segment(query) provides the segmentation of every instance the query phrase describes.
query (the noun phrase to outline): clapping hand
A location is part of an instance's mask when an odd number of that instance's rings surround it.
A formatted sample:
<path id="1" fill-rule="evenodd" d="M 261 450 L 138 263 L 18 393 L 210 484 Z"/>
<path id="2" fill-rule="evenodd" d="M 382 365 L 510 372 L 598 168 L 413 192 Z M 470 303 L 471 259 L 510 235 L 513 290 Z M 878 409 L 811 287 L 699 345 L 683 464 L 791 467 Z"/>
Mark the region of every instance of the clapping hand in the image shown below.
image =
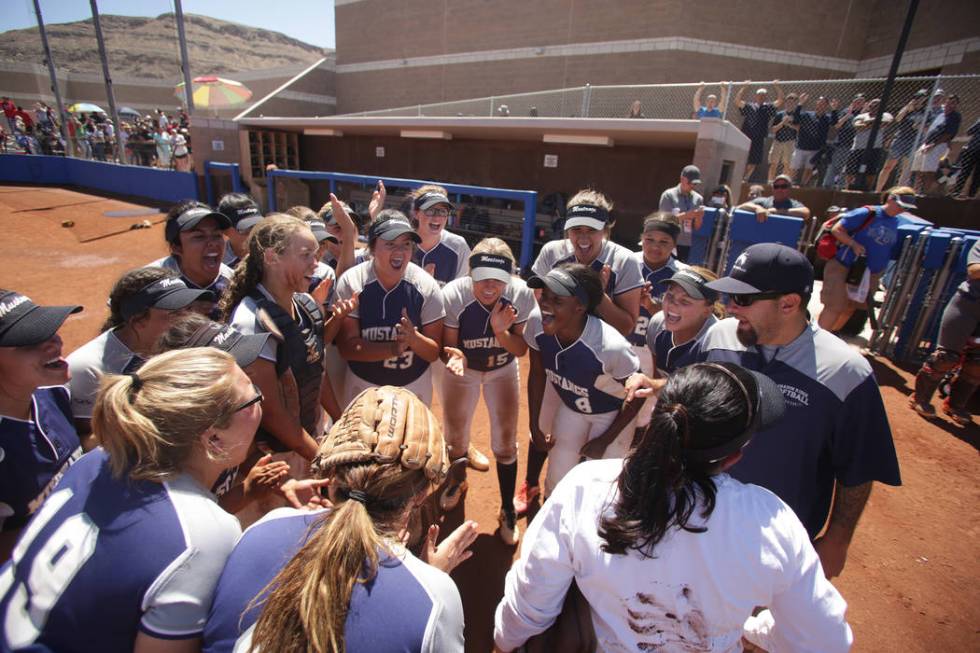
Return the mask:
<path id="1" fill-rule="evenodd" d="M 516 308 L 511 304 L 502 302 L 498 300 L 491 312 L 490 321 L 492 331 L 496 334 L 508 331 L 512 325 L 516 322 L 517 316 Z"/>
<path id="2" fill-rule="evenodd" d="M 466 363 L 464 354 L 460 349 L 453 347 L 446 346 L 442 349 L 447 358 L 445 365 L 447 370 L 455 376 L 463 376 L 466 368 Z"/>

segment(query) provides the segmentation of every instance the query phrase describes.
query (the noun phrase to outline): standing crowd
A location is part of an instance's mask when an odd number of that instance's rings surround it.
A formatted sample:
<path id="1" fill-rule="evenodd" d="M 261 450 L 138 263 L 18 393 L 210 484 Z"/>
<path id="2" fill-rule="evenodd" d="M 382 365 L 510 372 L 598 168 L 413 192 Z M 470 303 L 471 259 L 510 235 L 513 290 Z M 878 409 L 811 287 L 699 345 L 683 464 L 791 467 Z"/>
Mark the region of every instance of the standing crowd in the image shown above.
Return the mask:
<path id="1" fill-rule="evenodd" d="M 495 613 L 494 640 L 499 651 L 512 651 L 582 613 L 598 650 L 848 650 L 853 642 L 844 600 L 829 581 L 840 574 L 874 482 L 900 485 L 899 467 L 881 394 L 868 361 L 807 314 L 814 276 L 810 262 L 795 249 L 768 243 L 748 247 L 725 278 L 680 262 L 703 213 L 699 170 L 689 165 L 644 223 L 637 252 L 610 241 L 614 203 L 597 190 L 584 189 L 567 201 L 563 238 L 544 245 L 526 282 L 516 275 L 514 257 L 506 242 L 490 236 L 472 247 L 446 227 L 456 209 L 444 188 L 431 184 L 412 191 L 406 213 L 388 208 L 380 181 L 363 216 L 335 197 L 317 212 L 305 206 L 266 216 L 248 195 L 227 194 L 216 208 L 188 200 L 171 208 L 164 231 L 170 255 L 124 274 L 108 292 L 108 318 L 93 339 L 66 357 L 58 330 L 81 306 L 41 306 L 14 290 L 0 291 L 0 559 L 10 558 L 0 572 L 0 650 L 117 651 L 462 651 L 464 612 L 451 570 L 471 556 L 478 526 L 470 520 L 440 539 L 439 520 L 422 507 L 434 503 L 445 513 L 465 504 L 469 473 L 494 470 L 499 491 L 498 535 L 507 546 L 523 543 Z M 841 268 L 863 248 L 875 273 L 874 246 L 897 232 L 897 209 L 915 201 L 912 189 L 894 188 L 867 215 L 847 215 L 836 233 Z M 492 461 L 470 443 L 472 418 L 481 396 L 490 416 Z M 527 396 L 529 440 L 519 438 L 520 395 Z M 527 355 L 529 375 L 522 383 L 517 359 Z M 519 486 L 517 462 L 523 448 L 527 466 Z M 439 393 L 441 420 L 429 407 Z"/>

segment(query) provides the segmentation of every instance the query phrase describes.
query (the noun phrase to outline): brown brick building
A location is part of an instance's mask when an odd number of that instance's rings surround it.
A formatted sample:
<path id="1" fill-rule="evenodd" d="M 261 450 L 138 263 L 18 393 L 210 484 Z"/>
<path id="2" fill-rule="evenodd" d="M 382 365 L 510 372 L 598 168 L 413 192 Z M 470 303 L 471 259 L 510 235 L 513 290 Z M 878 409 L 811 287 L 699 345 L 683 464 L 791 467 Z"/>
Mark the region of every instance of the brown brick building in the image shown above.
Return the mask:
<path id="1" fill-rule="evenodd" d="M 336 93 L 339 113 L 593 84 L 637 84 L 756 79 L 823 79 L 885 76 L 904 20 L 904 4 L 880 0 L 743 0 L 687 2 L 675 0 L 336 0 Z M 980 3 L 973 0 L 921 0 L 900 73 L 907 75 L 980 73 Z"/>

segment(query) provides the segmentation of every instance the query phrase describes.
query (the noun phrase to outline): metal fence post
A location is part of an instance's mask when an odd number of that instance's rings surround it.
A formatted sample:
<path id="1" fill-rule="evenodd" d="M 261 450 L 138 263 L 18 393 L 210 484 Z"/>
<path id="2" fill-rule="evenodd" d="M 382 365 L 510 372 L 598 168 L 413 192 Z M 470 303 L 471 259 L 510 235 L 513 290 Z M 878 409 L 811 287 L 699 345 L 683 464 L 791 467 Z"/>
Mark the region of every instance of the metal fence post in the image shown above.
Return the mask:
<path id="1" fill-rule="evenodd" d="M 733 82 L 729 81 L 727 85 L 727 89 L 725 95 L 725 100 L 724 105 L 722 108 L 722 120 L 727 120 L 727 112 L 732 100 Z"/>
<path id="2" fill-rule="evenodd" d="M 493 117 L 494 115 L 494 111 L 495 97 L 490 95 L 489 100 L 489 111 L 488 115 L 489 117 Z"/>
<path id="3" fill-rule="evenodd" d="M 580 117 L 589 117 L 591 98 L 592 89 L 591 85 L 587 83 L 584 88 Z"/>

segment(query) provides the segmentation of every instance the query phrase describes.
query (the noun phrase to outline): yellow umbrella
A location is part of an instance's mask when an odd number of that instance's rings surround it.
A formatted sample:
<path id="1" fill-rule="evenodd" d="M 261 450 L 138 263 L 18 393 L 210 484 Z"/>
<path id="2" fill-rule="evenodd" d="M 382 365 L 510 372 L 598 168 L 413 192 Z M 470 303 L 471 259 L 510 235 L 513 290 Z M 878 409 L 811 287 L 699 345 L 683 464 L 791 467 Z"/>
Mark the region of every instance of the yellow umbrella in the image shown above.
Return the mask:
<path id="1" fill-rule="evenodd" d="M 246 103 L 252 96 L 252 92 L 241 83 L 234 80 L 212 76 L 201 76 L 192 79 L 192 96 L 195 107 L 218 109 L 240 105 Z M 180 82 L 175 88 L 175 96 L 181 99 L 185 99 L 184 83 Z"/>

